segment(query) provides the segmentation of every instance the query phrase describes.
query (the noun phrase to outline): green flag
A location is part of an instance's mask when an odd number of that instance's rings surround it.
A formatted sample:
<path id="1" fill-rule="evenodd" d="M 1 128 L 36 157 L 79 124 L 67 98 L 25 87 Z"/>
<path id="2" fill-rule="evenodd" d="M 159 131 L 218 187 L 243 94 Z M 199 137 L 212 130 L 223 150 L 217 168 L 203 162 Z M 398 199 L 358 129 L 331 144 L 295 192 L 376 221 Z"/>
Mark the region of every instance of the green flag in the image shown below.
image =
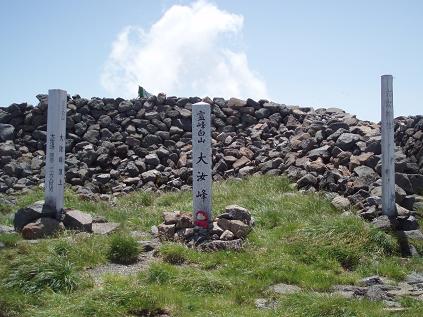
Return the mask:
<path id="1" fill-rule="evenodd" d="M 153 95 L 149 93 L 143 88 L 144 87 L 139 86 L 138 91 L 138 97 L 141 98 L 147 98 Z"/>

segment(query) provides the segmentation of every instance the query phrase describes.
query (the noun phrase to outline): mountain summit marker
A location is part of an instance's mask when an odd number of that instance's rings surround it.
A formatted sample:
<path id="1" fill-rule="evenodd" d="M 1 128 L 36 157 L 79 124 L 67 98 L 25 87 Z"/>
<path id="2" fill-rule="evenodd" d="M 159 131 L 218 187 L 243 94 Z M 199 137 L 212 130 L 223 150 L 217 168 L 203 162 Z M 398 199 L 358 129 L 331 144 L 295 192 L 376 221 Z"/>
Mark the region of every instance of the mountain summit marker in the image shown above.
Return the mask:
<path id="1" fill-rule="evenodd" d="M 59 89 L 51 89 L 48 94 L 47 134 L 46 155 L 45 178 L 45 204 L 56 211 L 57 218 L 59 218 L 63 211 L 64 205 L 64 191 L 65 159 L 66 133 L 67 96 L 67 92 Z"/>
<path id="2" fill-rule="evenodd" d="M 199 102 L 192 105 L 192 142 L 193 188 L 193 219 L 196 226 L 204 229 L 208 229 L 211 227 L 212 219 L 211 205 L 212 189 L 212 159 L 211 136 L 211 113 L 209 104 L 203 102 Z"/>

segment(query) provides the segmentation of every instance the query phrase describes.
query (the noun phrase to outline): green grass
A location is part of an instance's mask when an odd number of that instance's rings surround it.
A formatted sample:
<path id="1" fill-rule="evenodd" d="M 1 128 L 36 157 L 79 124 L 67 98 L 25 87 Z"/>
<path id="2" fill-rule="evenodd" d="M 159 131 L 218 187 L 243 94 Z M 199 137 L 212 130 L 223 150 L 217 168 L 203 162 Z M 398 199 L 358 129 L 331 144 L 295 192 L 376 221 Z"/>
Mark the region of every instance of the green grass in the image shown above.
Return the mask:
<path id="1" fill-rule="evenodd" d="M 130 264 L 136 262 L 139 254 L 140 250 L 137 240 L 130 235 L 121 233 L 117 233 L 112 236 L 110 240 L 110 246 L 108 252 L 108 257 L 111 262 L 122 264 Z"/>
<path id="2" fill-rule="evenodd" d="M 12 267 L 9 274 L 4 280 L 4 285 L 8 288 L 15 288 L 20 290 L 24 293 L 39 293 L 47 289 L 56 292 L 72 292 L 80 285 L 81 281 L 80 275 L 77 271 L 74 264 L 65 257 L 59 256 L 50 256 L 52 257 L 45 258 L 38 262 L 26 262 L 18 261 L 12 264 Z"/>
<path id="3" fill-rule="evenodd" d="M 144 316 L 166 309 L 174 316 L 302 316 L 306 317 L 315 316 L 386 316 L 382 303 L 344 299 L 326 293 L 334 284 L 354 284 L 363 277 L 376 274 L 399 281 L 412 271 L 423 271 L 423 260 L 419 258 L 401 259 L 395 238 L 373 228 L 354 216 L 341 216 L 326 199 L 317 194 L 300 194 L 292 190 L 286 178 L 280 177 L 260 176 L 238 181 L 233 180 L 214 184 L 213 211 L 215 215 L 223 211 L 226 205 L 235 204 L 248 208 L 256 219 L 256 226 L 249 235 L 242 252 L 223 251 L 210 253 L 199 252 L 176 243 L 165 243 L 158 250 L 157 259 L 147 269 L 131 276 L 107 275 L 101 287 L 96 287 L 84 270 L 109 262 L 111 246 L 115 243 L 122 257 L 128 248 L 122 241 L 129 230 L 149 231 L 151 226 L 161 223 L 161 212 L 174 210 L 191 211 L 191 192 L 168 193 L 161 195 L 142 192 L 132 193 L 120 198 L 112 205 L 106 202 L 81 201 L 75 193 L 66 190 L 65 205 L 85 211 L 122 223 L 122 230 L 113 236 L 91 236 L 63 233 L 57 239 L 45 240 L 37 244 L 29 244 L 15 236 L 10 238 L 6 248 L 0 251 L 0 280 L 16 282 L 0 283 L 0 316 L 79 316 Z M 70 264 L 72 275 L 62 274 L 47 278 L 36 284 L 37 294 L 26 290 L 32 283 L 16 283 L 25 280 L 26 264 L 33 263 L 32 269 L 38 272 L 49 268 L 55 258 L 63 266 Z M 304 289 L 302 293 L 284 296 L 271 293 L 267 288 L 276 283 L 296 284 Z M 390 316 L 420 316 L 423 303 L 404 298 L 402 305 L 408 308 L 406 312 L 389 313 Z M 276 308 L 271 310 L 257 310 L 254 303 L 256 298 L 268 298 L 277 301 Z M 42 192 L 36 191 L 18 199 L 18 208 L 42 198 Z M 74 287 L 51 287 L 51 281 L 62 280 L 71 275 L 70 281 L 82 280 Z M 9 216 L 6 211 L 3 220 Z"/>
<path id="4" fill-rule="evenodd" d="M 15 247 L 16 247 L 18 243 L 21 239 L 21 237 L 19 234 L 15 233 L 1 233 L 0 236 L 0 242 L 2 242 L 5 246 L 10 248 Z"/>

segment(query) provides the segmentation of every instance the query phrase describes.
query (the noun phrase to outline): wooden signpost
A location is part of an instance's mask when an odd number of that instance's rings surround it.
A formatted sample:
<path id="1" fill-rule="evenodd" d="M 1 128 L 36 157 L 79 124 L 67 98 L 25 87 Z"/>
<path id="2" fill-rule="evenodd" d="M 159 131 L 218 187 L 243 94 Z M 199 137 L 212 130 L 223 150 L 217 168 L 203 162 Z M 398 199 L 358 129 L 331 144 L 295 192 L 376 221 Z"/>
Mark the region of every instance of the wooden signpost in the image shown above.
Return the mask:
<path id="1" fill-rule="evenodd" d="M 395 194 L 395 172 L 394 149 L 395 144 L 394 139 L 393 104 L 393 75 L 383 75 L 381 78 L 381 119 L 382 159 L 382 210 L 385 215 L 391 217 L 396 215 Z"/>
<path id="2" fill-rule="evenodd" d="M 47 132 L 46 157 L 45 176 L 45 204 L 56 211 L 57 216 L 60 217 L 64 207 L 64 183 L 65 167 L 66 123 L 67 101 L 67 92 L 59 89 L 49 90 L 48 99 Z"/>
<path id="3" fill-rule="evenodd" d="M 212 159 L 211 136 L 211 116 L 210 105 L 203 102 L 193 104 L 192 109 L 192 154 L 193 176 L 193 217 L 194 223 L 198 228 L 209 229 L 212 224 L 211 202 L 212 192 Z"/>

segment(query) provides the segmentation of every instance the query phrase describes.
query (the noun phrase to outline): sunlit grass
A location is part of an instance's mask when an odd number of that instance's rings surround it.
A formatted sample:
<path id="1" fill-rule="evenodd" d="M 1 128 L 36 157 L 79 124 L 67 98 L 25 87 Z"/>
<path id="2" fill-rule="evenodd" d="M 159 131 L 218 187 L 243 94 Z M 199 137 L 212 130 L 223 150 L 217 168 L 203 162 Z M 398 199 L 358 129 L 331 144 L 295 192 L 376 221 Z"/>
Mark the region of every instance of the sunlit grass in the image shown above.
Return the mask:
<path id="1" fill-rule="evenodd" d="M 236 204 L 248 208 L 256 220 L 256 225 L 248 237 L 241 252 L 222 251 L 210 253 L 199 252 L 176 243 L 165 243 L 157 250 L 159 261 L 155 261 L 144 271 L 132 276 L 107 275 L 101 289 L 89 284 L 66 293 L 48 291 L 44 284 L 35 298 L 16 285 L 8 287 L 0 284 L 0 311 L 6 316 L 132 316 L 148 311 L 154 312 L 164 308 L 170 311 L 172 316 L 320 316 L 386 316 L 382 303 L 345 299 L 330 295 L 328 291 L 334 284 L 354 284 L 363 277 L 376 274 L 399 281 L 412 271 L 423 271 L 423 260 L 419 258 L 404 259 L 400 257 L 396 240 L 391 236 L 375 229 L 355 216 L 343 216 L 332 207 L 329 201 L 319 194 L 301 194 L 293 190 L 285 177 L 259 176 L 213 184 L 213 214 L 217 215 L 224 211 L 225 205 Z M 89 236 L 64 233 L 56 239 L 46 240 L 34 245 L 29 245 L 15 236 L 9 238 L 8 247 L 0 251 L 0 279 L 5 279 L 16 269 L 22 269 L 21 263 L 38 262 L 48 258 L 60 257 L 69 262 L 78 274 L 84 274 L 85 270 L 108 262 L 108 254 L 113 236 Z M 180 210 L 190 212 L 192 207 L 190 191 L 159 194 L 147 192 L 134 192 L 118 198 L 112 203 L 102 201 L 94 202 L 81 200 L 74 192 L 66 190 L 65 206 L 82 210 L 122 224 L 121 234 L 125 235 L 131 230 L 150 232 L 150 226 L 160 224 L 162 211 Z M 269 286 L 278 283 L 285 283 L 299 285 L 303 290 L 299 295 L 279 296 L 269 291 Z M 403 300 L 407 311 L 390 314 L 394 316 L 419 316 L 418 312 L 423 308 L 421 302 Z M 276 309 L 258 310 L 255 306 L 255 298 L 268 298 L 277 302 Z M 43 198 L 42 192 L 36 191 L 18 199 L 18 208 Z M 10 217 L 7 211 L 4 217 Z"/>

